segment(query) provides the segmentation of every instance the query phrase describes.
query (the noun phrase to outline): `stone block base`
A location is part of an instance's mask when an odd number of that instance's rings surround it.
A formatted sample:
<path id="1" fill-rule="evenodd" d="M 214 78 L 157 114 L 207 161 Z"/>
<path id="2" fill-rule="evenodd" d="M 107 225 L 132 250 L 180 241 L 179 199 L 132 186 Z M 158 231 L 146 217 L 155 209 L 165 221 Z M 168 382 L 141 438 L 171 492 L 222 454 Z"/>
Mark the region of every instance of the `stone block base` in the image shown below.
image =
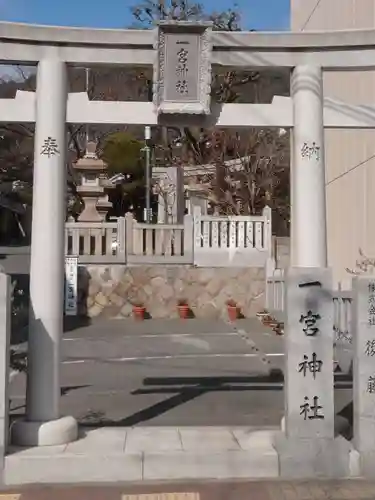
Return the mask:
<path id="1" fill-rule="evenodd" d="M 39 422 L 23 420 L 18 420 L 12 425 L 11 432 L 11 441 L 13 445 L 26 446 L 51 446 L 67 444 L 78 439 L 78 426 L 76 421 L 73 417 L 67 416 L 56 420 L 44 422 Z"/>
<path id="2" fill-rule="evenodd" d="M 343 436 L 348 439 L 351 439 L 352 429 L 351 425 L 347 418 L 344 417 L 340 415 L 335 415 L 334 419 L 334 423 L 335 435 L 338 436 Z M 283 416 L 280 423 L 281 430 L 284 434 L 285 432 L 285 416 Z"/>
<path id="3" fill-rule="evenodd" d="M 375 467 L 375 452 L 360 452 L 354 449 L 351 452 L 351 477 L 361 477 L 366 478 L 373 479 L 374 475 Z"/>
<path id="4" fill-rule="evenodd" d="M 279 471 L 280 477 L 292 479 L 327 478 L 344 478 L 350 476 L 350 463 L 349 459 L 350 451 L 350 443 L 343 438 L 327 439 L 322 438 L 310 439 L 305 439 L 287 438 L 282 432 L 274 438 L 274 446 L 278 454 L 279 460 Z"/>

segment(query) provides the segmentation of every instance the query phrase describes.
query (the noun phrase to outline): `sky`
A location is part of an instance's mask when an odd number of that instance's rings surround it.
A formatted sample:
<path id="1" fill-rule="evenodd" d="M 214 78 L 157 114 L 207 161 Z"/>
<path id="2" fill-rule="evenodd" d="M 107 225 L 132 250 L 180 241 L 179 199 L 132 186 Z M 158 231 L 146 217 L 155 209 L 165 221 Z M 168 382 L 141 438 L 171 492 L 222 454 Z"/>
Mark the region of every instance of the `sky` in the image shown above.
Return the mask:
<path id="1" fill-rule="evenodd" d="M 134 0 L 108 0 L 104 2 L 97 0 L 0 0 L 0 21 L 19 22 L 39 24 L 95 27 L 100 28 L 127 28 L 133 21 L 129 8 L 138 2 Z M 242 13 L 244 27 L 248 29 L 265 30 L 284 30 L 289 28 L 289 0 L 237 0 L 238 9 Z M 226 0 L 200 0 L 206 8 L 207 12 L 223 10 L 233 5 L 234 1 Z"/>

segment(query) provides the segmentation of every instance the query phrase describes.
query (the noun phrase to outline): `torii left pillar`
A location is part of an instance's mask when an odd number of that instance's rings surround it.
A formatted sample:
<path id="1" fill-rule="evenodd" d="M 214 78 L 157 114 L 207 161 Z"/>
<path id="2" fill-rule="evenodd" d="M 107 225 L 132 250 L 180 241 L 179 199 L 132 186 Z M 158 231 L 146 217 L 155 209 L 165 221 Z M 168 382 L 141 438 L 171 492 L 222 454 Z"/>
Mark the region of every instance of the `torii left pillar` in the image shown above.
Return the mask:
<path id="1" fill-rule="evenodd" d="M 291 93 L 293 101 L 293 108 L 294 126 L 292 144 L 292 171 L 291 175 L 292 215 L 291 267 L 327 268 L 327 227 L 325 173 L 323 105 L 323 81 L 322 68 L 308 65 L 301 65 L 294 69 L 291 80 Z"/>
<path id="2" fill-rule="evenodd" d="M 63 331 L 64 253 L 65 200 L 66 190 L 66 167 L 65 163 L 66 145 L 67 69 L 65 63 L 56 58 L 49 58 L 39 61 L 37 74 L 36 109 L 36 124 L 34 148 L 34 174 L 30 282 L 30 303 L 28 365 L 26 401 L 26 419 L 18 421 L 12 426 L 12 439 L 15 444 L 27 446 L 43 446 L 63 444 L 77 440 L 77 423 L 73 417 L 60 417 L 60 347 Z"/>

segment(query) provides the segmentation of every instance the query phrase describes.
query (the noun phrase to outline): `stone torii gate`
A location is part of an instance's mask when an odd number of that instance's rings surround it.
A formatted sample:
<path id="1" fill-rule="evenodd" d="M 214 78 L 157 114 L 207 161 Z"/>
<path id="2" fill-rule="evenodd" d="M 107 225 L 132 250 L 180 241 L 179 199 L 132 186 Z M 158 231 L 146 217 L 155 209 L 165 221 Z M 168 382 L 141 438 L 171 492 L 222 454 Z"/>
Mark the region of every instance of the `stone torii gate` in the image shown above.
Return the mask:
<path id="1" fill-rule="evenodd" d="M 29 344 L 29 369 L 27 387 L 27 420 L 15 423 L 12 436 L 21 445 L 47 445 L 67 443 L 77 437 L 77 424 L 72 417 L 59 418 L 60 385 L 59 372 L 63 312 L 65 185 L 66 123 L 155 125 L 172 124 L 230 127 L 276 127 L 293 128 L 292 167 L 292 265 L 299 267 L 327 267 L 324 143 L 324 127 L 339 128 L 375 128 L 375 107 L 355 106 L 323 98 L 322 72 L 355 69 L 375 69 L 375 30 L 340 32 L 294 33 L 214 32 L 208 24 L 162 23 L 156 30 L 107 30 L 46 27 L 0 22 L 0 63 L 37 65 L 37 92 L 18 92 L 14 100 L 0 100 L 0 121 L 5 122 L 36 122 L 30 285 L 31 310 Z M 90 101 L 85 93 L 68 94 L 66 82 L 68 65 L 86 66 L 102 65 L 154 66 L 154 102 L 112 102 Z M 211 66 L 242 69 L 283 68 L 292 72 L 291 98 L 275 97 L 272 104 L 214 104 L 210 102 Z"/>

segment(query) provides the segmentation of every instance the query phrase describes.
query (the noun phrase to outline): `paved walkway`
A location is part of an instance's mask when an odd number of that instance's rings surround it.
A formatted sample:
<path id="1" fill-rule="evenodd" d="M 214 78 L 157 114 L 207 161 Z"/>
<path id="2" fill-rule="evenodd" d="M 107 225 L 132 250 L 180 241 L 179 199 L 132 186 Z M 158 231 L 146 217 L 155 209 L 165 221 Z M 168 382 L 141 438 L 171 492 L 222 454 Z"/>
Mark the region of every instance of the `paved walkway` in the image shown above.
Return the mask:
<path id="1" fill-rule="evenodd" d="M 12 485 L 48 483 L 56 484 L 145 482 L 150 481 L 192 481 L 212 479 L 237 480 L 278 477 L 278 457 L 272 445 L 274 433 L 278 431 L 283 411 L 283 381 L 272 372 L 283 367 L 282 338 L 267 334 L 257 320 L 244 320 L 235 325 L 205 320 L 133 322 L 129 321 L 98 322 L 88 327 L 65 332 L 63 346 L 63 388 L 62 409 L 65 414 L 73 414 L 86 423 L 79 441 L 65 446 L 24 449 L 11 449 L 5 461 L 5 484 Z M 11 390 L 13 415 L 23 411 L 24 386 L 25 378 L 21 376 L 13 380 Z M 341 409 L 350 397 L 350 388 L 338 387 L 335 393 L 335 408 Z M 93 429 L 99 425 L 108 426 L 101 429 Z M 87 418 L 80 417 L 84 409 Z"/>
<path id="2" fill-rule="evenodd" d="M 83 429 L 79 440 L 68 445 L 24 449 L 10 448 L 9 453 L 5 460 L 4 483 L 10 485 L 34 484 L 41 483 L 68 484 L 81 482 L 88 483 L 112 483 L 128 481 L 199 480 L 210 478 L 218 479 L 273 478 L 278 477 L 278 456 L 272 445 L 274 432 L 278 429 L 259 429 L 240 427 L 235 428 L 207 427 L 202 428 L 190 427 L 173 428 L 163 427 L 138 427 L 136 428 L 119 428 Z"/>
<path id="3" fill-rule="evenodd" d="M 147 485 L 107 486 L 94 487 L 88 486 L 56 487 L 40 487 L 24 488 L 3 493 L 0 500 L 371 500 L 375 499 L 375 483 L 361 480 L 348 480 L 344 481 L 313 481 L 295 482 L 275 481 L 229 482 L 179 483 L 151 484 Z"/>
<path id="4" fill-rule="evenodd" d="M 198 319 L 186 320 L 153 320 L 138 322 L 130 320 L 95 321 L 90 325 L 65 331 L 62 347 L 61 383 L 62 387 L 61 410 L 63 414 L 72 415 L 83 425 L 133 426 L 137 425 L 180 426 L 230 426 L 279 425 L 283 411 L 282 380 L 268 377 L 272 369 L 282 368 L 283 352 L 282 338 L 271 335 L 257 319 L 239 321 L 236 327 L 222 321 Z M 10 393 L 12 418 L 24 413 L 25 376 L 12 380 Z"/>

